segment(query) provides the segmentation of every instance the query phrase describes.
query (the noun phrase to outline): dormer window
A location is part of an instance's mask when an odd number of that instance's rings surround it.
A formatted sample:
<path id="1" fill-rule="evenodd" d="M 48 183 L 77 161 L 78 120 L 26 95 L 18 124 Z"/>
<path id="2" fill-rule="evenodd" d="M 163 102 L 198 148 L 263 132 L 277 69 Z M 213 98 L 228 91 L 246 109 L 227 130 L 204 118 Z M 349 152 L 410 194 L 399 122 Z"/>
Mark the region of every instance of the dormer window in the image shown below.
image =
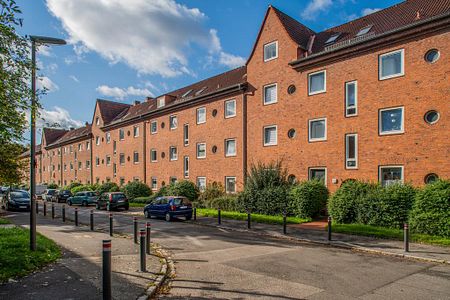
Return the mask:
<path id="1" fill-rule="evenodd" d="M 355 35 L 357 36 L 361 36 L 366 34 L 371 30 L 372 26 L 372 25 L 365 27 L 359 30 L 359 32 Z"/>
<path id="2" fill-rule="evenodd" d="M 334 34 L 328 38 L 328 40 L 324 43 L 326 44 L 330 44 L 335 42 L 340 35 L 340 33 L 336 33 L 338 34 Z"/>
<path id="3" fill-rule="evenodd" d="M 206 86 L 204 87 L 203 87 L 198 91 L 195 93 L 195 96 L 197 96 L 204 92 L 207 88 Z"/>
<path id="4" fill-rule="evenodd" d="M 98 117 L 96 117 L 96 122 L 95 122 L 98 127 L 100 124 L 100 118 Z"/>
<path id="5" fill-rule="evenodd" d="M 277 58 L 278 56 L 278 43 L 279 42 L 275 41 L 264 45 L 264 62 L 266 62 Z"/>
<path id="6" fill-rule="evenodd" d="M 160 108 L 165 106 L 165 98 L 163 97 L 161 97 L 157 99 L 157 108 Z"/>
<path id="7" fill-rule="evenodd" d="M 182 95 L 181 97 L 184 98 L 188 96 L 192 91 L 192 89 L 189 90 Z"/>

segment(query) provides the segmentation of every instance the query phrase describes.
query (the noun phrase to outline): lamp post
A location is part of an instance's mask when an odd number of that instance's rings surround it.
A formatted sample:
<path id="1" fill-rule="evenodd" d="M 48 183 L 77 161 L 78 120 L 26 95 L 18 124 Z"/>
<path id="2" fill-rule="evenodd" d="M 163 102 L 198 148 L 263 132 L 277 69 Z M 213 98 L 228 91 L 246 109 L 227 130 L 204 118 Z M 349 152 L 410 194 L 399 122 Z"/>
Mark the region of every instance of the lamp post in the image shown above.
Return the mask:
<path id="1" fill-rule="evenodd" d="M 32 44 L 32 88 L 31 111 L 31 128 L 30 170 L 30 191 L 31 195 L 30 224 L 30 247 L 31 251 L 36 251 L 36 209 L 35 205 L 36 197 L 35 193 L 36 189 L 36 184 L 35 159 L 36 137 L 36 129 L 35 125 L 36 121 L 36 45 L 48 44 L 55 45 L 65 45 L 67 41 L 60 39 L 55 38 L 40 36 L 29 36 Z"/>

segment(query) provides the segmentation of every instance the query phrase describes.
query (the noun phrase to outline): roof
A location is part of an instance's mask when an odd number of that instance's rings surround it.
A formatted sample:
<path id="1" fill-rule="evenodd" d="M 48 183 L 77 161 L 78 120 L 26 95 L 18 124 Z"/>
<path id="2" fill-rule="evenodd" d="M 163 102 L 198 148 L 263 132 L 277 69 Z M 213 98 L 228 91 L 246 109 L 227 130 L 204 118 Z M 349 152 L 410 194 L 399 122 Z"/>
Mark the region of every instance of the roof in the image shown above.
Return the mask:
<path id="1" fill-rule="evenodd" d="M 89 137 L 91 133 L 91 124 L 88 124 L 83 127 L 67 131 L 66 133 L 53 143 L 52 144 L 48 144 L 47 147 L 63 144 L 83 137 Z"/>
<path id="2" fill-rule="evenodd" d="M 47 128 L 43 128 L 43 132 L 42 135 L 45 136 L 45 140 L 47 145 L 53 144 L 53 143 L 67 132 L 67 130 L 65 129 Z"/>
<path id="3" fill-rule="evenodd" d="M 128 104 L 101 99 L 97 99 L 97 101 L 101 116 L 105 125 L 109 124 L 115 117 L 127 109 L 132 105 Z"/>
<path id="4" fill-rule="evenodd" d="M 31 153 L 30 154 L 30 149 L 29 149 L 18 156 L 20 157 L 18 158 L 25 158 L 29 157 Z M 35 150 L 35 154 L 40 154 L 41 152 L 41 145 L 36 145 Z"/>

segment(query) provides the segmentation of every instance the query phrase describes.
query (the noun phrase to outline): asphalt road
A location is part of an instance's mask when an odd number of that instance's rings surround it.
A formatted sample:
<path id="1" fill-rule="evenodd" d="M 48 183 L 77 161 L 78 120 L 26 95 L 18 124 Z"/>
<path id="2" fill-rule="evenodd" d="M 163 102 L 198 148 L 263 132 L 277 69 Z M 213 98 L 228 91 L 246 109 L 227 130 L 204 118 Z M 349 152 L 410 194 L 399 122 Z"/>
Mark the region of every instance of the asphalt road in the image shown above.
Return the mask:
<path id="1" fill-rule="evenodd" d="M 167 294 L 159 295 L 163 299 L 238 299 L 251 298 L 274 299 L 450 299 L 450 266 L 357 253 L 346 250 L 268 238 L 255 235 L 196 225 L 181 221 L 169 222 L 155 219 L 147 220 L 140 216 L 139 221 L 142 229 L 146 220 L 152 222 L 152 238 L 172 253 L 176 269 L 176 277 L 172 281 Z M 133 216 L 124 212 L 114 212 L 114 231 L 122 233 L 133 234 Z M 108 212 L 95 210 L 95 228 L 108 230 Z M 90 208 L 79 207 L 79 221 L 88 225 Z M 60 222 L 61 204 L 56 204 L 56 222 Z M 73 209 L 66 206 L 68 218 L 73 219 Z M 50 219 L 50 207 L 48 214 Z"/>

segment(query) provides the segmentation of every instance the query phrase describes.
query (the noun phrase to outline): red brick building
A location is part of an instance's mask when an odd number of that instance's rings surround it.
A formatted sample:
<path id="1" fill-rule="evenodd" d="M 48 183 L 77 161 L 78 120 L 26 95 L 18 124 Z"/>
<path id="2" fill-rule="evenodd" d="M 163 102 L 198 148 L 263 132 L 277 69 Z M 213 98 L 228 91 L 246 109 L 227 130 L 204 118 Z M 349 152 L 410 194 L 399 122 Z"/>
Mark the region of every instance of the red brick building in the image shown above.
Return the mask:
<path id="1" fill-rule="evenodd" d="M 450 73 L 450 0 L 430 1 L 410 0 L 341 25 L 317 33 L 273 7 L 268 8 L 252 51 L 245 66 L 193 84 L 175 91 L 131 105 L 103 100 L 97 101 L 91 126 L 71 131 L 44 130 L 39 165 L 43 175 L 37 177 L 40 182 L 115 182 L 122 184 L 135 180 L 143 181 L 155 189 L 174 180 L 189 179 L 203 188 L 207 182 L 220 181 L 230 193 L 241 189 L 247 168 L 253 163 L 283 160 L 292 180 L 303 180 L 316 177 L 323 178 L 331 191 L 335 190 L 344 179 L 353 178 L 388 184 L 396 180 L 421 185 L 438 177 L 448 178 L 450 174 L 450 124 L 449 117 Z M 90 169 L 64 170 L 64 165 L 72 163 L 76 169 L 81 161 L 83 168 L 90 158 Z M 69 154 L 60 154 L 69 146 Z M 76 152 L 80 144 L 85 146 Z M 86 145 L 91 140 L 90 150 Z"/>

